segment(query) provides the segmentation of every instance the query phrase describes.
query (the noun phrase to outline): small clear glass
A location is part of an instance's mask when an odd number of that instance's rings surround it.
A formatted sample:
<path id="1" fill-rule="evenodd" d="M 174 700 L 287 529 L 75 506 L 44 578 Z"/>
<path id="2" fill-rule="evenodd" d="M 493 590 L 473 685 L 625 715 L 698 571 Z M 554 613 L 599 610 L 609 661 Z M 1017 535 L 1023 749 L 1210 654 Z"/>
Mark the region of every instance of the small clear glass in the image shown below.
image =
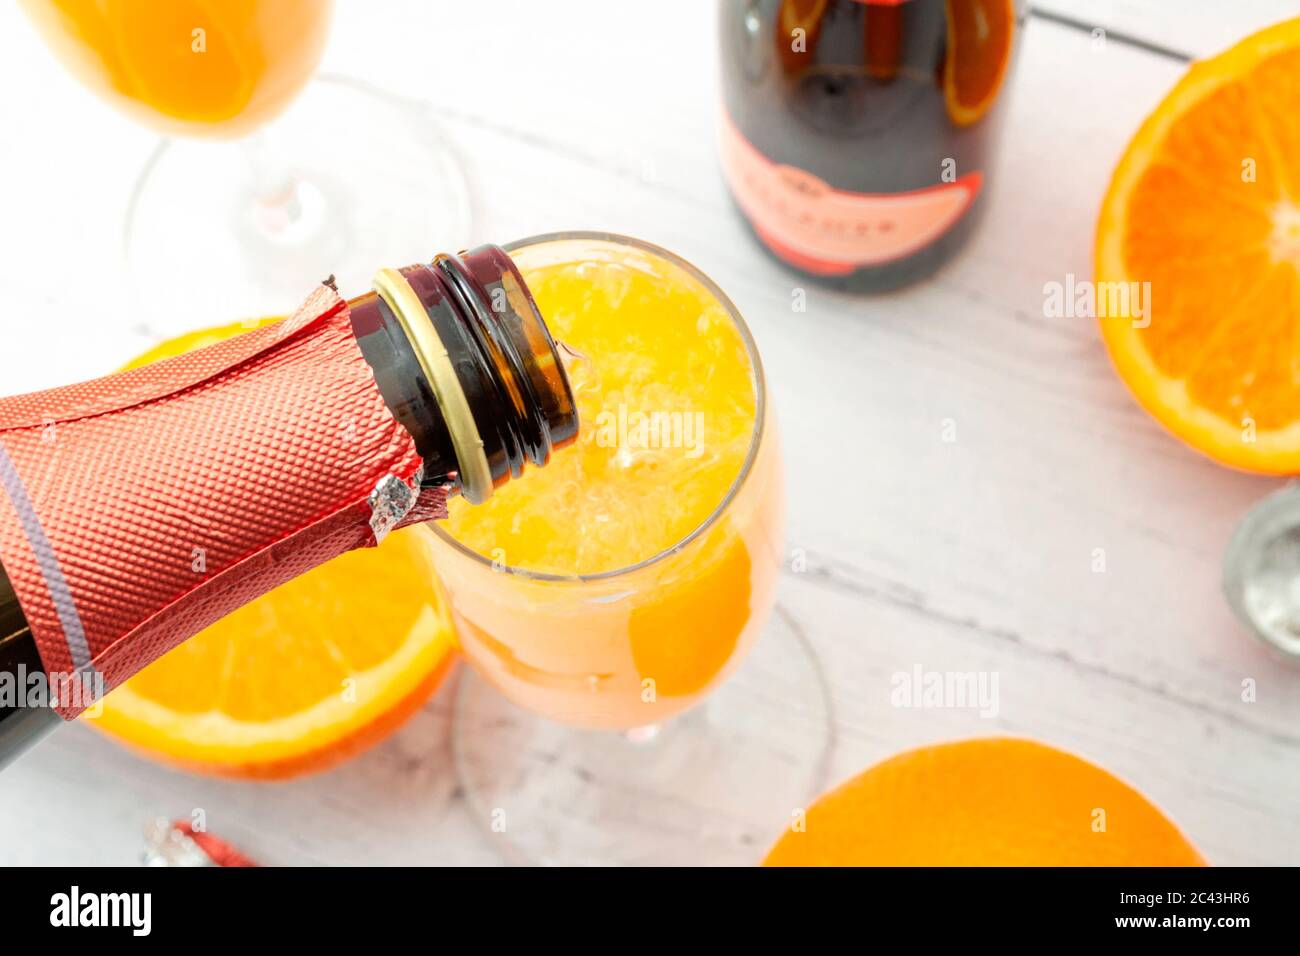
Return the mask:
<path id="1" fill-rule="evenodd" d="M 525 863 L 752 864 L 824 784 L 831 742 L 828 694 L 812 648 L 787 612 L 773 611 L 782 556 L 785 502 L 779 445 L 754 340 L 735 307 L 709 279 L 684 260 L 645 242 L 601 233 L 565 233 L 525 240 L 506 247 L 524 273 L 552 261 L 608 262 L 630 247 L 661 258 L 710 290 L 730 316 L 749 350 L 757 412 L 748 454 L 740 473 L 710 516 L 684 539 L 632 566 L 602 574 L 562 576 L 508 566 L 466 548 L 444 528 L 433 524 L 435 566 L 446 588 L 463 651 L 473 671 L 462 671 L 453 729 L 456 763 L 474 816 L 508 859 Z"/>
<path id="2" fill-rule="evenodd" d="M 229 0 L 206 4 L 179 4 L 171 0 L 133 0 L 129 3 L 70 3 L 59 0 L 22 0 L 22 6 L 49 47 L 80 81 L 129 117 L 166 135 L 151 154 L 132 192 L 124 226 L 124 270 L 135 296 L 136 333 L 156 339 L 231 321 L 289 313 L 328 268 L 343 288 L 366 288 L 376 263 L 423 261 L 432 248 L 465 248 L 470 218 L 469 194 L 460 166 L 426 108 L 345 77 L 316 75 L 333 16 L 333 0 Z"/>
<path id="3" fill-rule="evenodd" d="M 1255 636 L 1275 651 L 1294 660 L 1300 660 L 1300 485 L 1292 483 L 1254 505 L 1237 527 L 1226 551 L 1223 584 L 1225 595 L 1235 615 Z"/>
<path id="4" fill-rule="evenodd" d="M 424 261 L 432 249 L 464 249 L 470 226 L 469 192 L 459 164 L 428 109 L 347 77 L 322 75 L 310 81 L 285 112 L 243 139 L 225 141 L 179 138 L 162 140 L 148 160 L 132 193 L 124 226 L 125 270 L 146 328 L 137 330 L 154 338 L 175 335 L 190 328 L 291 312 L 311 287 L 323 280 L 322 263 L 333 272 L 339 288 L 367 288 L 375 263 Z"/>

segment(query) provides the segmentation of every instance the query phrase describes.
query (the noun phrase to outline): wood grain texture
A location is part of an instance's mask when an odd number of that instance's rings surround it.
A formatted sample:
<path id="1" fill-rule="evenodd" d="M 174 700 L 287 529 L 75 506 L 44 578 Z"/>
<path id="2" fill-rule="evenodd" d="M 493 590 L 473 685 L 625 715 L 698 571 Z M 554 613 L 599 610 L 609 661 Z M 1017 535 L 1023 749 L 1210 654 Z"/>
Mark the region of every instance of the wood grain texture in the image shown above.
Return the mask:
<path id="1" fill-rule="evenodd" d="M 1139 410 L 1111 370 L 1090 320 L 1044 318 L 1043 283 L 1090 275 L 1094 220 L 1110 171 L 1134 128 L 1182 72 L 1178 61 L 1123 43 L 1094 44 L 1087 32 L 1035 19 L 1026 32 L 987 218 L 970 247 L 931 281 L 886 297 L 853 297 L 810 287 L 760 254 L 732 210 L 715 167 L 712 5 L 690 0 L 636 6 L 571 0 L 560 3 L 395 4 L 406 25 L 394 40 L 357 4 L 343 4 L 325 67 L 425 98 L 470 172 L 476 198 L 474 241 L 501 240 L 558 229 L 594 228 L 635 234 L 678 251 L 714 277 L 747 315 L 765 358 L 792 479 L 788 569 L 780 596 L 816 646 L 832 679 L 838 736 L 831 776 L 839 779 L 912 744 L 993 733 L 1026 734 L 1080 752 L 1125 777 L 1165 808 L 1215 864 L 1300 864 L 1300 670 L 1272 658 L 1235 625 L 1218 591 L 1222 552 L 1235 521 L 1277 483 L 1220 469 L 1180 446 Z M 234 784 L 177 774 L 122 752 L 82 726 L 66 729 L 0 776 L 0 862 L 123 863 L 136 858 L 144 817 L 206 808 L 211 829 L 269 863 L 494 863 L 497 855 L 458 797 L 447 744 L 449 688 L 385 745 L 327 776 L 276 786 Z M 110 113 L 60 73 L 10 7 L 1 12 L 0 123 L 0 272 L 7 295 L 0 334 L 0 381 L 12 392 L 99 373 L 138 349 L 147 336 L 122 334 L 118 228 L 128 191 L 153 139 Z M 1114 23 L 1155 43 L 1196 52 L 1224 44 L 1295 4 L 1123 3 L 1058 3 L 1062 8 L 1114 8 Z M 988 720 L 969 710 L 906 710 L 890 706 L 890 675 L 918 664 L 933 670 L 993 670 L 1000 675 L 1000 712 Z M 86 263 L 82 279 L 70 284 L 60 272 L 70 253 Z M 791 309 L 793 289 L 807 288 L 807 313 Z M 1241 702 L 1244 679 L 1258 682 L 1258 702 Z M 1105 549 L 1106 572 L 1091 570 L 1095 548 Z M 943 441 L 945 419 L 954 423 L 957 441 Z"/>
<path id="2" fill-rule="evenodd" d="M 1300 15 L 1300 3 L 1295 0 L 1240 0 L 1230 4 L 1216 3 L 1211 0 L 1068 0 L 1033 0 L 1034 9 L 1046 14 L 1065 18 L 1093 29 L 1100 28 L 1121 39 L 1130 39 L 1200 59 L 1217 53 L 1245 35 L 1279 21 Z"/>

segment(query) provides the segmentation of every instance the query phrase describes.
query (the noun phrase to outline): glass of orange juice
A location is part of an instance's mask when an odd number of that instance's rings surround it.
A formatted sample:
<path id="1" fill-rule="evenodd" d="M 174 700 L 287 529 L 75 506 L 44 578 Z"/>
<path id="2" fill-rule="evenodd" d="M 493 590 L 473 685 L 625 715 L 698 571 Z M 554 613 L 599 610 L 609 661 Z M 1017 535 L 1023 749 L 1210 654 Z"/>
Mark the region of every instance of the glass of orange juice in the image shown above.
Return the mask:
<path id="1" fill-rule="evenodd" d="M 785 501 L 779 445 L 755 341 L 731 301 L 691 264 L 649 243 L 601 233 L 566 233 L 535 238 L 507 247 L 563 349 L 583 429 L 578 444 L 471 508 L 454 499 L 448 521 L 433 525 L 435 565 L 448 593 L 462 650 L 474 669 L 460 678 L 454 741 L 458 767 L 473 813 L 513 859 L 535 862 L 750 862 L 775 826 L 780 827 L 819 788 L 828 732 L 826 705 L 814 661 L 773 606 L 782 557 Z M 727 680 L 755 647 L 754 666 Z"/>
<path id="2" fill-rule="evenodd" d="M 291 312 L 327 262 L 345 288 L 365 287 L 375 262 L 418 260 L 430 248 L 460 248 L 468 228 L 468 198 L 463 175 L 426 114 L 417 107 L 342 77 L 313 77 L 324 51 L 335 4 L 329 0 L 19 0 L 43 38 L 80 80 L 130 117 L 167 135 L 151 156 L 132 194 L 125 229 L 127 271 L 151 334 L 170 335 L 194 326 L 228 322 L 230 318 Z"/>

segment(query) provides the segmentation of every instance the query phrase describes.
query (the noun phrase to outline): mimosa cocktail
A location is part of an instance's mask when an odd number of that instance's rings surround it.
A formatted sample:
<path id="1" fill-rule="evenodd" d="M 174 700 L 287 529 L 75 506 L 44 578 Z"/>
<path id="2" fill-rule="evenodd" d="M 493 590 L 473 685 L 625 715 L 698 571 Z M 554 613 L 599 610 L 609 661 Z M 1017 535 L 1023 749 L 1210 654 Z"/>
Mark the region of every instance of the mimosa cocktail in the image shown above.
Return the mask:
<path id="1" fill-rule="evenodd" d="M 425 110 L 339 75 L 311 79 L 326 47 L 334 0 L 22 0 L 22 7 L 63 63 L 86 85 L 138 121 L 178 138 L 161 141 L 132 192 L 125 226 L 127 273 L 142 326 L 152 338 L 230 321 L 230 317 L 284 314 L 297 307 L 301 291 L 332 271 L 343 287 L 363 287 L 375 262 L 402 261 L 427 248 L 464 248 L 469 214 L 468 194 L 459 167 Z M 387 20 L 393 32 L 418 29 L 407 14 Z M 382 24 L 386 5 L 375 4 L 370 17 Z M 211 291 L 199 297 L 186 292 L 200 286 Z"/>
<path id="2" fill-rule="evenodd" d="M 449 544 L 436 555 L 465 653 L 479 672 L 516 703 L 551 719 L 587 727 L 626 729 L 653 725 L 689 706 L 719 684 L 744 654 L 770 612 L 782 543 L 783 498 L 776 437 L 766 414 L 761 367 L 750 335 L 723 294 L 698 272 L 664 251 L 623 239 L 576 236 L 532 240 L 510 250 L 553 333 L 576 356 L 568 363 L 582 429 L 577 447 L 560 452 L 548 466 L 509 483 L 479 508 L 452 508 L 450 520 L 434 530 Z"/>
<path id="3" fill-rule="evenodd" d="M 193 135 L 239 135 L 257 127 L 284 109 L 313 74 L 324 48 L 333 6 L 332 0 L 223 0 L 219 3 L 172 0 L 160 3 L 135 0 L 20 0 L 51 45 L 86 84 L 135 117 L 166 132 Z"/>

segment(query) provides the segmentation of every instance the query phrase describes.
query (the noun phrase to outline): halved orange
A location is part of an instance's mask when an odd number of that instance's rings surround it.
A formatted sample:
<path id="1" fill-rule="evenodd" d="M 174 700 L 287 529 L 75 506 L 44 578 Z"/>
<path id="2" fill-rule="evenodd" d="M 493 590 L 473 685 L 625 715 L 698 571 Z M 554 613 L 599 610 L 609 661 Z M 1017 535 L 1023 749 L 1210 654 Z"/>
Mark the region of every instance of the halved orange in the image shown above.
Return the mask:
<path id="1" fill-rule="evenodd" d="M 1096 236 L 1095 295 L 1102 336 L 1115 366 L 1141 405 L 1184 442 L 1221 463 L 1265 474 L 1294 474 L 1300 471 L 1300 181 L 1300 18 L 1259 31 L 1220 55 L 1193 66 L 1141 126 L 1115 170 L 1101 210 Z"/>
<path id="2" fill-rule="evenodd" d="M 873 767 L 817 800 L 771 850 L 763 863 L 770 866 L 1202 866 L 1206 863 L 1197 850 L 1160 811 L 1134 789 L 1103 769 L 1067 752 L 1023 738 L 985 738 L 930 746 L 904 752 Z"/>
<path id="3" fill-rule="evenodd" d="M 281 778 L 327 768 L 377 742 L 419 708 L 451 666 L 456 642 L 430 553 L 432 533 L 418 526 L 392 533 L 379 548 L 347 553 L 267 594 L 191 638 L 110 693 L 91 724 L 139 752 L 198 771 L 244 778 Z M 138 365 L 200 347 L 246 330 L 257 323 L 239 323 L 170 340 L 131 364 Z"/>
<path id="4" fill-rule="evenodd" d="M 947 111 L 953 122 L 960 126 L 968 126 L 982 118 L 996 101 L 1006 76 L 1011 56 L 1016 18 L 1013 0 L 947 0 L 946 9 L 948 36 L 943 71 L 943 82 Z"/>

